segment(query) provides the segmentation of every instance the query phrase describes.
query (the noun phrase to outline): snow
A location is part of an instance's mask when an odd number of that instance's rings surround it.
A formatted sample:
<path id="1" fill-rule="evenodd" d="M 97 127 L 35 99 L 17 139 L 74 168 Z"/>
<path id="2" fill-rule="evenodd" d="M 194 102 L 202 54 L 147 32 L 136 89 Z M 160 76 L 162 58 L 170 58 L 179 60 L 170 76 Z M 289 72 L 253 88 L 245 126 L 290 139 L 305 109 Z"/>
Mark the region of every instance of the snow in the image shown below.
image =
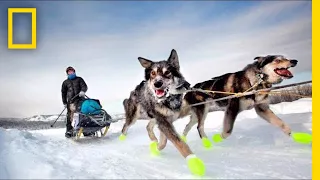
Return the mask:
<path id="1" fill-rule="evenodd" d="M 26 119 L 24 120 L 31 121 L 55 121 L 58 117 L 60 118 L 57 120 L 59 121 L 63 121 L 65 120 L 65 116 L 63 113 L 60 117 L 58 116 L 60 115 L 36 115 Z"/>
<path id="2" fill-rule="evenodd" d="M 36 115 L 29 118 L 25 118 L 24 120 L 29 121 L 44 121 L 42 122 L 54 121 L 58 118 L 57 122 L 58 121 L 65 121 L 66 117 L 65 113 L 64 115 L 63 113 L 62 116 L 61 114 L 59 118 L 59 115 Z M 109 114 L 113 117 L 111 118 L 116 118 L 116 119 L 120 118 L 124 118 L 124 115 L 122 114 Z"/>
<path id="3" fill-rule="evenodd" d="M 146 128 L 147 121 L 139 121 L 129 129 L 126 141 L 122 142 L 118 140 L 124 122 L 120 121 L 111 125 L 107 137 L 96 139 L 82 139 L 78 142 L 66 139 L 64 135 L 65 129 L 57 129 L 26 131 L 21 131 L 14 129 L 8 130 L 0 128 L 0 179 L 23 179 L 32 178 L 43 179 L 47 178 L 64 179 L 95 179 L 99 178 L 110 179 L 163 179 L 167 178 L 182 179 L 198 178 L 189 173 L 186 162 L 170 141 L 159 157 L 150 156 L 149 145 L 150 141 L 147 135 Z M 302 145 L 294 142 L 286 136 L 277 128 L 270 125 L 255 114 L 253 110 L 243 112 L 238 116 L 232 136 L 223 142 L 215 145 L 210 149 L 203 148 L 195 126 L 191 130 L 188 136 L 188 144 L 195 154 L 204 161 L 207 171 L 205 178 L 214 179 L 234 179 L 238 178 L 245 179 L 311 179 L 312 156 L 311 145 Z M 290 125 L 294 131 L 311 132 L 312 112 L 312 99 L 301 99 L 294 102 L 271 105 L 272 110 L 281 118 Z M 213 134 L 221 131 L 222 125 L 223 112 L 218 111 L 210 113 L 205 124 L 205 131 L 210 138 Z M 174 124 L 180 134 L 188 122 L 189 118 L 177 120 Z M 158 136 L 159 132 L 155 129 Z"/>

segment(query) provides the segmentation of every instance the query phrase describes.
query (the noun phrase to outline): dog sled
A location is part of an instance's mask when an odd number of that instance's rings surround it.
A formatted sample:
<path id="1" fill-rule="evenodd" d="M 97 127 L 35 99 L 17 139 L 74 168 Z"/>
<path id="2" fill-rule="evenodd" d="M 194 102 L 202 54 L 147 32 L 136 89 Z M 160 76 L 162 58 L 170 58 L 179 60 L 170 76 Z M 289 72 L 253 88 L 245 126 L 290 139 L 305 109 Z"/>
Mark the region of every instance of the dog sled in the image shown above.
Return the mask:
<path id="1" fill-rule="evenodd" d="M 113 119 L 112 118 L 102 107 L 99 100 L 95 99 L 86 98 L 82 100 L 81 100 L 78 107 L 77 106 L 77 111 L 78 112 L 74 113 L 72 124 L 73 128 L 73 136 L 72 134 L 73 139 L 78 140 L 82 135 L 85 137 L 104 137 L 107 133 L 111 123 L 118 121 Z"/>

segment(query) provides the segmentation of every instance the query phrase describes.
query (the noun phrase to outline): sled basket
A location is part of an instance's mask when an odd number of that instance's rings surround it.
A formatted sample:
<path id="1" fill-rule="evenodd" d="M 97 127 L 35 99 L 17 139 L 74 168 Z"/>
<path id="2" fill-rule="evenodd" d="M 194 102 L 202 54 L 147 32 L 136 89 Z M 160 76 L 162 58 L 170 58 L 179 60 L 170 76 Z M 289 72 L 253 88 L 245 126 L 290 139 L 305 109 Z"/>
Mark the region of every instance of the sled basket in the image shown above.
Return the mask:
<path id="1" fill-rule="evenodd" d="M 93 134 L 99 131 L 105 127 L 109 127 L 111 123 L 111 121 L 110 123 L 111 117 L 105 110 L 101 109 L 101 113 L 100 114 L 88 115 L 80 113 L 76 113 L 74 114 L 73 125 L 74 131 L 77 132 L 82 128 L 84 130 L 82 130 L 84 135 L 89 134 Z"/>

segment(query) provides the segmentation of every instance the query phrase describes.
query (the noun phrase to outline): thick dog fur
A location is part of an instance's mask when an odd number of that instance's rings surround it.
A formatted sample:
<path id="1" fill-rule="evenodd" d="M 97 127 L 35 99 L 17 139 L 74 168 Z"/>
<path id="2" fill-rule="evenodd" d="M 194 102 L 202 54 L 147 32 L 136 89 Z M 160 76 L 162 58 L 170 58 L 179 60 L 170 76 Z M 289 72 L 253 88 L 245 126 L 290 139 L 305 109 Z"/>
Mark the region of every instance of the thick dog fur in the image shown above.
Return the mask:
<path id="1" fill-rule="evenodd" d="M 296 60 L 290 60 L 280 55 L 270 55 L 263 57 L 258 57 L 254 58 L 255 62 L 246 66 L 243 70 L 232 73 L 228 73 L 218 77 L 215 77 L 210 80 L 198 83 L 193 87 L 205 90 L 237 93 L 244 92 L 250 89 L 249 91 L 273 87 L 272 85 L 281 83 L 285 79 L 294 77 L 288 69 L 288 68 L 296 66 L 298 61 Z M 223 122 L 223 131 L 220 136 L 224 139 L 231 135 L 237 115 L 242 111 L 254 108 L 257 114 L 263 119 L 275 126 L 280 128 L 285 134 L 290 135 L 291 131 L 290 127 L 272 112 L 269 107 L 268 100 L 268 94 L 254 94 L 252 95 L 219 101 L 210 104 L 225 109 L 225 114 Z M 203 128 L 206 115 L 209 104 L 205 104 L 205 108 L 193 107 L 194 114 L 200 114 L 200 116 L 191 116 L 189 123 L 186 126 L 182 135 L 186 136 L 192 127 L 198 122 L 198 130 L 200 138 L 207 137 Z M 229 95 L 226 94 L 216 93 L 207 93 L 211 97 L 204 96 L 196 92 L 186 94 L 185 99 L 190 103 L 195 102 L 197 99 L 205 101 L 205 100 L 221 98 Z"/>
<path id="2" fill-rule="evenodd" d="M 175 50 L 172 50 L 169 59 L 155 62 L 141 57 L 138 58 L 141 64 L 145 69 L 145 80 L 140 83 L 130 94 L 130 98 L 123 101 L 123 104 L 125 108 L 126 121 L 122 130 L 122 134 L 126 135 L 128 129 L 137 119 L 141 118 L 142 111 L 146 113 L 148 119 L 150 119 L 149 123 L 147 127 L 150 139 L 154 141 L 158 142 L 153 130 L 154 125 L 157 124 L 160 131 L 160 142 L 158 146 L 159 151 L 164 148 L 168 139 L 172 142 L 185 159 L 188 155 L 193 154 L 189 147 L 185 142 L 181 140 L 172 123 L 177 119 L 178 119 L 183 109 L 185 109 L 186 103 L 183 99 L 183 94 L 177 94 L 178 91 L 189 89 L 190 85 L 181 74 L 178 56 Z"/>
<path id="3" fill-rule="evenodd" d="M 241 111 L 254 108 L 258 115 L 273 125 L 279 127 L 282 131 L 288 135 L 290 135 L 291 131 L 288 125 L 286 124 L 271 111 L 268 104 L 268 94 L 254 95 L 220 101 L 218 101 L 213 104 L 204 104 L 190 107 L 190 105 L 197 103 L 228 96 L 227 94 L 211 93 L 204 93 L 195 91 L 193 92 L 188 92 L 184 97 L 184 106 L 180 110 L 178 118 L 181 118 L 191 114 L 190 119 L 184 130 L 183 135 L 186 136 L 192 127 L 196 124 L 198 124 L 197 128 L 199 133 L 200 138 L 208 138 L 204 131 L 204 123 L 210 106 L 214 105 L 225 110 L 225 114 L 223 126 L 223 131 L 221 135 L 224 139 L 231 135 L 236 117 Z M 255 62 L 246 66 L 242 71 L 232 73 L 228 73 L 218 77 L 215 77 L 210 80 L 198 83 L 192 88 L 199 88 L 204 90 L 230 92 L 236 93 L 245 91 L 249 89 L 256 90 L 270 87 L 274 84 L 281 83 L 284 79 L 293 77 L 291 73 L 287 74 L 285 69 L 296 66 L 298 60 L 290 60 L 280 55 L 269 55 L 267 56 L 254 58 Z M 126 116 L 126 122 L 121 133 L 126 134 L 129 127 L 139 118 L 150 119 L 147 129 L 150 139 L 154 141 L 158 141 L 153 131 L 154 126 L 156 122 L 153 116 L 146 116 L 142 117 L 144 112 L 137 94 L 146 85 L 146 81 L 142 81 L 130 95 L 129 99 L 124 99 L 124 105 Z M 166 144 L 166 140 L 164 136 L 160 135 L 161 141 L 158 147 L 160 150 L 164 148 Z M 274 69 L 284 68 L 282 71 L 282 75 L 277 74 Z M 259 83 L 260 79 L 263 82 Z"/>

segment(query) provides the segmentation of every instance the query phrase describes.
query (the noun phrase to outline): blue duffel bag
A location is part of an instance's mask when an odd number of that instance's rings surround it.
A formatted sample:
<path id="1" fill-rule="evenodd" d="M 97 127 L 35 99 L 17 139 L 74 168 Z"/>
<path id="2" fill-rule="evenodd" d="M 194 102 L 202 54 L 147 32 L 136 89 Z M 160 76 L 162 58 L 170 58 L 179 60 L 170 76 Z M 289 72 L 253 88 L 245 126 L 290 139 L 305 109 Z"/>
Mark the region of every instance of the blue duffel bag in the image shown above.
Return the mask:
<path id="1" fill-rule="evenodd" d="M 99 114 L 101 113 L 101 109 L 102 107 L 99 101 L 100 100 L 90 99 L 86 99 L 82 102 L 80 112 L 87 115 L 92 114 L 94 115 Z"/>

